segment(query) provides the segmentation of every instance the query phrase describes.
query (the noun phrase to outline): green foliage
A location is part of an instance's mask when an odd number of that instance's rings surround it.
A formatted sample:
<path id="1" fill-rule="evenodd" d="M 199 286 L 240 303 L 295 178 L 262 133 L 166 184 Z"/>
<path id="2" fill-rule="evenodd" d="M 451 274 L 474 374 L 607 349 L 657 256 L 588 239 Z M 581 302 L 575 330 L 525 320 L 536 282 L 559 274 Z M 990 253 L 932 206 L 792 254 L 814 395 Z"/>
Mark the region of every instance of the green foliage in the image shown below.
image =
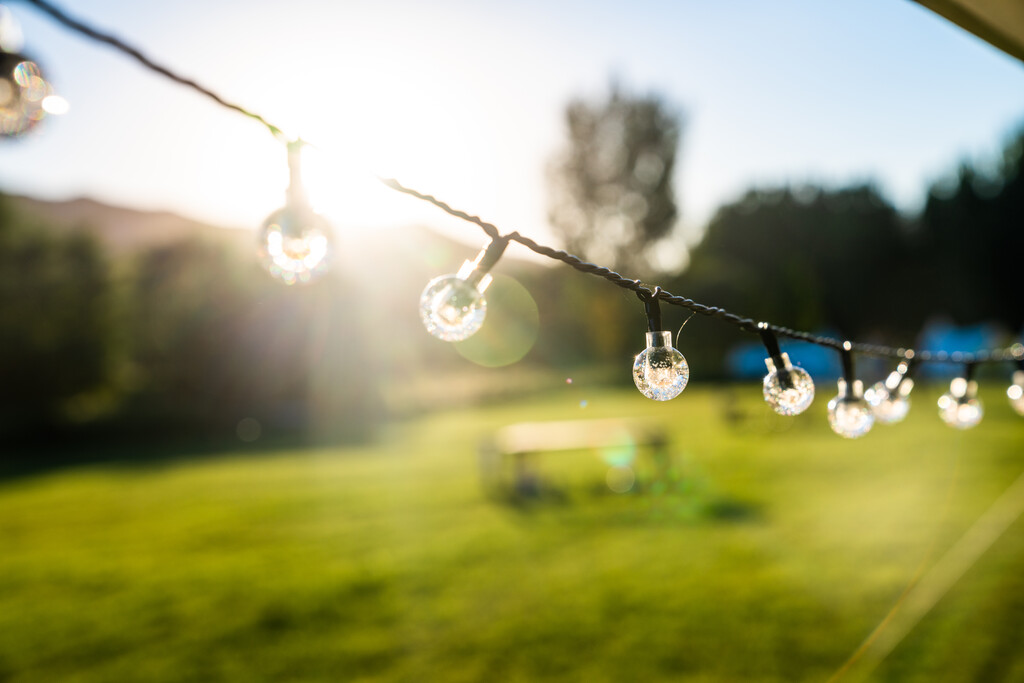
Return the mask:
<path id="1" fill-rule="evenodd" d="M 360 326 L 352 324 L 351 296 L 341 279 L 332 276 L 307 286 L 286 287 L 274 281 L 252 261 L 226 245 L 194 241 L 174 244 L 144 253 L 136 268 L 132 293 L 133 357 L 140 380 L 132 399 L 132 416 L 232 436 L 240 419 L 255 418 L 266 429 L 327 438 L 364 437 L 375 422 L 376 396 L 370 377 L 375 363 L 361 352 Z"/>
<path id="2" fill-rule="evenodd" d="M 689 270 L 668 285 L 670 290 L 751 317 L 805 330 L 833 329 L 850 338 L 868 338 L 881 332 L 891 335 L 913 335 L 918 329 L 907 325 L 905 286 L 911 277 L 904 266 L 907 253 L 904 222 L 871 185 L 833 190 L 814 188 L 749 191 L 739 202 L 720 208 L 712 220 L 701 243 L 692 250 Z M 734 328 L 715 324 L 696 324 L 686 328 L 687 355 L 696 373 L 721 373 L 725 353 L 737 341 Z"/>
<path id="3" fill-rule="evenodd" d="M 914 265 L 920 280 L 930 283 L 918 292 L 919 298 L 962 324 L 989 320 L 1002 322 L 1012 330 L 1020 330 L 1024 324 L 1024 306 L 1021 301 L 1021 257 L 1024 252 L 1024 232 L 1021 228 L 1024 214 L 1024 128 L 1006 146 L 999 167 L 994 174 L 986 174 L 966 165 L 962 165 L 952 188 L 940 184 L 933 187 L 921 217 L 916 239 Z M 943 296 L 937 302 L 933 295 L 935 286 L 942 286 Z"/>
<path id="4" fill-rule="evenodd" d="M 7 208 L 0 195 L 0 370 L 0 434 L 21 430 L 33 430 L 71 419 L 88 417 L 94 406 L 106 403 L 102 395 L 112 391 L 116 369 L 116 353 L 113 282 L 108 261 L 95 242 L 83 234 L 57 235 L 30 223 Z"/>
<path id="5" fill-rule="evenodd" d="M 669 290 L 749 316 L 804 330 L 832 330 L 847 338 L 909 344 L 930 319 L 943 318 L 963 324 L 997 322 L 1014 334 L 1024 326 L 1024 308 L 1020 300 L 1020 258 L 1024 251 L 1024 232 L 1020 228 L 1024 207 L 1024 132 L 1008 143 L 997 174 L 986 176 L 969 166 L 962 166 L 955 184 L 936 184 L 920 217 L 903 218 L 871 185 L 834 189 L 812 187 L 751 190 L 739 201 L 721 208 L 713 218 L 702 241 L 692 249 L 689 270 L 668 284 Z M 722 358 L 736 336 L 727 326 L 701 325 L 687 329 L 687 344 L 698 372 L 720 373 Z"/>
<path id="6" fill-rule="evenodd" d="M 649 259 L 651 246 L 669 234 L 675 224 L 677 210 L 672 183 L 681 130 L 680 116 L 656 95 L 636 96 L 625 94 L 614 83 L 607 101 L 594 103 L 579 99 L 571 102 L 566 109 L 568 149 L 551 167 L 552 195 L 550 221 L 562 236 L 566 249 L 587 259 L 644 276 L 654 275 Z"/>
<path id="7" fill-rule="evenodd" d="M 0 202 L 0 378 L 0 435 L 44 441 L 61 437 L 78 438 L 87 425 L 90 434 L 109 437 L 128 432 L 163 438 L 170 434 L 205 434 L 232 440 L 241 419 L 257 420 L 263 433 L 330 439 L 366 438 L 379 418 L 380 405 L 372 376 L 378 366 L 376 357 L 367 357 L 353 293 L 337 275 L 305 287 L 283 287 L 258 268 L 252 255 L 225 241 L 182 241 L 112 262 L 85 230 L 62 232 L 5 209 Z"/>
<path id="8" fill-rule="evenodd" d="M 691 266 L 685 280 L 717 305 L 738 310 L 759 319 L 782 320 L 795 327 L 812 330 L 831 325 L 848 335 L 868 333 L 873 325 L 886 325 L 888 316 L 878 306 L 900 278 L 900 267 L 906 253 L 899 219 L 894 209 L 870 185 L 830 191 L 816 188 L 798 193 L 788 188 L 774 191 L 751 191 L 737 203 L 721 208 L 709 225 L 705 238 L 691 253 Z"/>
<path id="9" fill-rule="evenodd" d="M 394 426 L 376 446 L 169 461 L 163 466 L 91 466 L 0 483 L 0 678 L 11 683 L 40 680 L 109 681 L 560 680 L 823 681 L 838 668 L 887 613 L 922 562 L 929 569 L 1021 471 L 1024 431 L 997 391 L 987 393 L 987 419 L 970 433 L 953 432 L 938 422 L 931 403 L 939 389 L 919 385 L 908 421 L 851 443 L 836 438 L 825 424 L 823 403 L 788 421 L 769 412 L 753 384 L 738 393 L 691 389 L 671 404 L 654 405 L 634 392 L 607 392 L 580 382 L 522 404 L 442 413 Z M 561 501 L 511 507 L 488 499 L 480 487 L 475 448 L 481 439 L 509 422 L 610 416 L 655 418 L 669 431 L 680 485 L 641 495 L 601 493 L 605 464 L 591 452 L 552 453 L 536 461 L 543 475 L 561 482 L 561 471 L 574 476 Z M 1019 519 L 875 671 L 876 681 L 1018 680 L 1024 667 L 1018 636 L 1024 598 L 1024 543 Z M 744 518 L 694 514 L 695 501 L 732 500 L 757 512 Z"/>

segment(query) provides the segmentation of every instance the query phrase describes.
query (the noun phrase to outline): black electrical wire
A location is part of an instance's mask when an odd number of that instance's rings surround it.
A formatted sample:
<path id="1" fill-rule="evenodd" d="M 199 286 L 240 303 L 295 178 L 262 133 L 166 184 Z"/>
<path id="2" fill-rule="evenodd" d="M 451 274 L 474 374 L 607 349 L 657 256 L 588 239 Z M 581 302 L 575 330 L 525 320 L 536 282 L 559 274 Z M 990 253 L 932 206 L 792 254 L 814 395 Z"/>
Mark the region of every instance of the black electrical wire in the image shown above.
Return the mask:
<path id="1" fill-rule="evenodd" d="M 59 8 L 45 0 L 21 0 L 38 8 L 66 27 L 98 42 L 106 44 L 134 59 L 145 67 L 169 79 L 194 90 L 213 100 L 220 105 L 258 121 L 268 128 L 274 136 L 284 139 L 283 132 L 260 115 L 232 102 L 226 100 L 216 93 L 193 80 L 182 76 L 159 64 L 147 56 L 141 51 L 113 35 L 99 30 L 69 15 Z"/>
<path id="2" fill-rule="evenodd" d="M 456 217 L 476 225 L 492 240 L 515 241 L 535 253 L 561 262 L 581 272 L 601 277 L 615 285 L 635 292 L 643 299 L 654 304 L 660 301 L 729 323 L 749 333 L 760 335 L 765 329 L 779 336 L 802 341 L 848 353 L 854 351 L 862 355 L 908 360 L 912 358 L 919 363 L 956 363 L 973 364 L 1024 359 L 1024 350 L 1018 345 L 969 353 L 932 352 L 856 342 L 852 343 L 768 323 L 762 323 L 719 307 L 707 305 L 624 276 L 606 267 L 588 262 L 570 253 L 542 245 L 517 232 L 504 234 L 493 224 L 451 206 L 435 197 L 404 186 L 397 179 L 377 178 L 387 187 L 429 203 Z M 39 9 L 66 27 L 91 39 L 109 46 L 129 56 L 148 69 L 208 97 L 220 105 L 262 123 L 276 138 L 285 139 L 283 131 L 255 112 L 226 100 L 215 92 L 159 64 L 139 50 L 113 35 L 99 30 L 70 15 L 46 0 L 21 0 Z"/>

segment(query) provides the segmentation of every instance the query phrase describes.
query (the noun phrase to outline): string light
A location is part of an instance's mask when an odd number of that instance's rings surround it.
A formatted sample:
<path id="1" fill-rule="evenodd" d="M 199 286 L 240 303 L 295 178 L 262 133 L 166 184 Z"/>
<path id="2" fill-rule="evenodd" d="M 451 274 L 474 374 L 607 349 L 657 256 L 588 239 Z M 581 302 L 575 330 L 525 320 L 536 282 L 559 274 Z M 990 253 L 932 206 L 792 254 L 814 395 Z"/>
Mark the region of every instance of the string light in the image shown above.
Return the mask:
<path id="1" fill-rule="evenodd" d="M 909 395 L 914 385 L 913 380 L 908 376 L 912 365 L 913 352 L 909 351 L 907 361 L 902 361 L 894 371 L 883 381 L 877 383 L 865 391 L 865 399 L 869 404 L 877 421 L 884 424 L 892 424 L 902 421 L 906 416 L 910 407 Z"/>
<path id="2" fill-rule="evenodd" d="M 264 222 L 259 234 L 259 252 L 262 261 L 271 275 L 288 285 L 299 283 L 307 283 L 320 277 L 328 270 L 332 247 L 332 233 L 330 225 L 311 208 L 302 182 L 301 169 L 301 153 L 305 144 L 301 140 L 289 143 L 287 148 L 290 179 L 285 206 L 271 214 Z"/>
<path id="3" fill-rule="evenodd" d="M 838 381 L 838 394 L 828 403 L 828 417 L 830 426 L 834 432 L 845 438 L 858 438 L 869 432 L 874 423 L 874 416 L 868 403 L 864 400 L 862 381 L 854 379 L 852 351 L 852 343 L 845 341 L 842 348 L 843 376 Z"/>
<path id="4" fill-rule="evenodd" d="M 1012 384 L 1008 388 L 1006 393 L 1012 407 L 1018 414 L 1024 416 L 1024 361 L 1018 361 L 1018 369 L 1014 372 Z"/>
<path id="5" fill-rule="evenodd" d="M 975 363 L 968 363 L 964 376 L 955 378 L 951 381 L 949 390 L 938 399 L 939 416 L 948 425 L 958 429 L 968 429 L 977 425 L 982 419 L 984 412 L 982 403 L 977 396 L 978 387 L 977 383 L 973 378 Z"/>
<path id="6" fill-rule="evenodd" d="M 508 243 L 505 238 L 492 241 L 473 261 L 466 260 L 457 273 L 437 277 L 430 281 L 422 292 L 419 303 L 420 317 L 427 331 L 432 335 L 442 340 L 452 342 L 465 340 L 477 332 L 483 324 L 488 309 L 484 293 L 493 279 L 489 272 L 500 258 Z"/>
<path id="7" fill-rule="evenodd" d="M 16 25 L 8 10 L 0 5 L 0 137 L 5 138 L 19 137 L 33 128 L 46 116 L 47 108 L 43 105 L 52 94 L 52 85 L 43 78 L 41 69 L 36 62 L 19 53 Z"/>
<path id="8" fill-rule="evenodd" d="M 906 415 L 912 383 L 908 376 L 911 359 L 919 363 L 968 362 L 969 373 L 976 363 L 1024 359 L 1024 347 L 1019 342 L 1009 347 L 954 355 L 861 343 L 841 342 L 833 338 L 755 321 L 732 312 L 654 288 L 563 251 L 544 246 L 516 232 L 502 235 L 496 226 L 388 178 L 378 179 L 389 188 L 430 203 L 453 216 L 478 225 L 492 240 L 491 245 L 456 274 L 431 280 L 421 298 L 420 308 L 425 326 L 434 336 L 451 341 L 464 339 L 481 327 L 487 308 L 483 293 L 491 279 L 487 272 L 510 241 L 515 241 L 532 251 L 634 292 L 656 309 L 658 300 L 725 322 L 750 333 L 767 331 L 792 339 L 841 350 L 845 375 L 838 380 L 839 394 L 829 402 L 829 422 L 837 433 L 852 438 L 868 432 L 876 417 L 883 422 L 894 422 Z M 324 273 L 331 250 L 331 229 L 310 208 L 302 192 L 295 143 L 289 143 L 289 163 L 292 175 L 286 206 L 268 218 L 260 235 L 264 261 L 275 276 L 289 284 L 308 281 Z M 0 71 L 0 137 L 20 134 L 37 123 L 45 111 L 63 108 L 33 64 L 19 55 L 17 63 Z M 657 400 L 668 400 L 684 390 L 690 371 L 682 354 L 672 347 L 670 333 L 653 324 L 650 310 L 647 347 L 634 361 L 634 378 L 640 391 Z M 109 45 L 149 69 L 265 126 L 274 137 L 284 140 L 282 130 L 257 113 L 224 99 L 217 93 L 157 63 L 132 45 L 69 16 L 47 0 L 25 0 L 63 25 L 95 41 Z M 813 399 L 813 383 L 803 369 L 792 365 L 787 355 L 770 348 L 764 387 L 765 400 L 779 413 L 794 415 L 807 409 Z M 951 391 L 940 399 L 940 412 L 952 414 L 955 427 L 976 425 L 982 413 L 975 383 L 967 377 L 952 381 Z M 853 378 L 853 352 L 905 361 L 886 381 L 875 385 L 865 396 L 861 382 Z M 1024 366 L 1020 367 L 1007 394 L 1015 410 L 1024 415 Z M 10 46 L 0 45 L 5 65 L 12 62 Z M 35 103 L 44 92 L 39 106 L 19 104 L 26 87 L 30 96 L 25 101 Z M 15 74 L 17 65 L 27 65 Z"/>
<path id="9" fill-rule="evenodd" d="M 787 353 L 781 352 L 777 340 L 768 323 L 760 322 L 758 328 L 769 355 L 765 360 L 768 372 L 763 381 L 763 394 L 766 402 L 780 415 L 793 416 L 804 412 L 814 400 L 814 384 L 809 374 L 801 368 L 792 366 Z"/>
<path id="10" fill-rule="evenodd" d="M 673 399 L 685 389 L 689 379 L 689 367 L 684 355 L 672 346 L 672 331 L 663 330 L 659 305 L 657 297 L 661 291 L 659 287 L 655 287 L 653 291 L 643 291 L 637 293 L 645 305 L 649 328 L 646 334 L 646 348 L 635 357 L 633 365 L 633 376 L 636 386 L 643 395 L 653 400 L 664 401 Z"/>

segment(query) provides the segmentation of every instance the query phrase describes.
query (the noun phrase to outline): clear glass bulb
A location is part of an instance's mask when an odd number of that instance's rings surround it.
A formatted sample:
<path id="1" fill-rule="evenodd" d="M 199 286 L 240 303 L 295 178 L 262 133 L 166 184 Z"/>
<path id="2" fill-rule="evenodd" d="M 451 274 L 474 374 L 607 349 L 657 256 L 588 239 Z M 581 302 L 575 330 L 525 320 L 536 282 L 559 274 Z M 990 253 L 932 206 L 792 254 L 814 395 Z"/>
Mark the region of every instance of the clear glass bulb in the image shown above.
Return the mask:
<path id="1" fill-rule="evenodd" d="M 491 281 L 491 275 L 480 276 L 475 270 L 476 262 L 466 260 L 458 274 L 440 276 L 430 281 L 422 292 L 419 303 L 419 308 L 421 319 L 427 331 L 433 336 L 445 341 L 455 342 L 467 339 L 479 330 L 486 316 L 487 304 L 484 292 Z"/>
<path id="2" fill-rule="evenodd" d="M 812 404 L 814 397 L 814 384 L 809 374 L 801 368 L 793 367 L 787 354 L 782 352 L 781 357 L 783 361 L 785 371 L 788 376 L 784 383 L 772 358 L 766 358 L 765 363 L 769 371 L 763 382 L 763 394 L 766 402 L 780 415 L 791 416 L 797 415 L 805 411 Z"/>
<path id="3" fill-rule="evenodd" d="M 287 205 L 272 214 L 266 219 L 260 232 L 259 243 L 261 260 L 271 275 L 289 285 L 312 282 L 328 271 L 332 249 L 332 234 L 330 226 L 322 217 L 302 205 Z"/>
<path id="4" fill-rule="evenodd" d="M 16 137 L 26 132 L 43 119 L 46 113 L 42 102 L 53 92 L 50 84 L 44 80 L 37 64 L 16 53 L 0 52 L 0 137 Z"/>
<path id="5" fill-rule="evenodd" d="M 1012 407 L 1018 414 L 1024 416 L 1024 370 L 1017 370 L 1013 376 L 1013 382 L 1006 392 Z"/>
<path id="6" fill-rule="evenodd" d="M 666 331 L 646 332 L 647 348 L 636 356 L 633 367 L 633 376 L 635 384 L 642 394 L 654 400 L 665 401 L 676 397 L 686 388 L 689 376 L 689 369 L 685 356 L 671 345 L 671 331 Z"/>
<path id="7" fill-rule="evenodd" d="M 946 424 L 958 429 L 966 429 L 976 426 L 982 419 L 984 412 L 982 403 L 977 397 L 977 383 L 961 377 L 952 380 L 949 391 L 942 395 L 938 400 L 939 415 Z"/>
<path id="8" fill-rule="evenodd" d="M 879 382 L 865 391 L 864 397 L 871 407 L 876 420 L 881 423 L 890 424 L 902 421 L 909 412 L 910 404 L 909 395 L 913 387 L 913 381 L 902 373 L 894 370 L 885 381 Z"/>
<path id="9" fill-rule="evenodd" d="M 872 428 L 875 418 L 870 406 L 863 398 L 863 386 L 861 380 L 855 380 L 851 388 L 844 379 L 838 379 L 838 395 L 828 402 L 828 418 L 830 426 L 834 432 L 845 438 L 857 438 L 864 435 Z"/>

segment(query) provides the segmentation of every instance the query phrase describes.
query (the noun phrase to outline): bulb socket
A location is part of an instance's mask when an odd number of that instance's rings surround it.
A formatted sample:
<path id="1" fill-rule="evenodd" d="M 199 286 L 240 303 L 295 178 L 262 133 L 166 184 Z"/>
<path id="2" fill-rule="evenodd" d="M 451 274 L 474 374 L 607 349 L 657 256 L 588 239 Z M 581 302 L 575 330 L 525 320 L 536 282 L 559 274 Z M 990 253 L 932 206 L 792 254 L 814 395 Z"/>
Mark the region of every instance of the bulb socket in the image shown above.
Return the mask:
<path id="1" fill-rule="evenodd" d="M 494 279 L 488 272 L 479 270 L 477 261 L 465 260 L 456 275 L 457 278 L 465 281 L 477 289 L 482 294 Z"/>
<path id="2" fill-rule="evenodd" d="M 975 380 L 964 377 L 958 377 L 951 380 L 949 394 L 960 403 L 964 403 L 977 397 L 978 385 Z"/>
<path id="3" fill-rule="evenodd" d="M 480 251 L 473 261 L 466 260 L 456 275 L 475 287 L 482 293 L 492 281 L 492 277 L 488 272 L 498 263 L 508 244 L 508 239 L 498 238 L 491 241 L 486 248 Z"/>
<path id="4" fill-rule="evenodd" d="M 301 169 L 302 151 L 306 144 L 303 140 L 299 139 L 287 143 L 287 153 L 289 173 L 289 185 L 286 192 L 286 204 L 298 208 L 305 208 L 309 206 L 308 196 L 303 183 Z"/>
<path id="5" fill-rule="evenodd" d="M 769 373 L 776 370 L 780 385 L 784 389 L 789 389 L 793 387 L 793 382 L 789 372 L 793 369 L 787 353 L 781 352 L 777 339 L 772 331 L 769 322 L 759 322 L 756 327 L 769 356 L 765 361 Z"/>
<path id="6" fill-rule="evenodd" d="M 863 400 L 863 384 L 861 380 L 854 380 L 848 383 L 845 379 L 841 378 L 837 381 L 838 393 L 837 397 L 840 402 L 854 402 Z"/>
<path id="7" fill-rule="evenodd" d="M 776 371 L 780 386 L 784 389 L 791 389 L 794 385 L 790 372 L 794 369 L 787 353 L 781 352 L 775 357 L 770 357 L 765 359 L 765 363 L 769 373 Z"/>
<path id="8" fill-rule="evenodd" d="M 646 341 L 646 346 L 650 348 L 653 347 L 655 348 L 664 347 L 672 348 L 672 332 L 660 330 L 658 331 L 649 331 L 645 333 Z"/>

